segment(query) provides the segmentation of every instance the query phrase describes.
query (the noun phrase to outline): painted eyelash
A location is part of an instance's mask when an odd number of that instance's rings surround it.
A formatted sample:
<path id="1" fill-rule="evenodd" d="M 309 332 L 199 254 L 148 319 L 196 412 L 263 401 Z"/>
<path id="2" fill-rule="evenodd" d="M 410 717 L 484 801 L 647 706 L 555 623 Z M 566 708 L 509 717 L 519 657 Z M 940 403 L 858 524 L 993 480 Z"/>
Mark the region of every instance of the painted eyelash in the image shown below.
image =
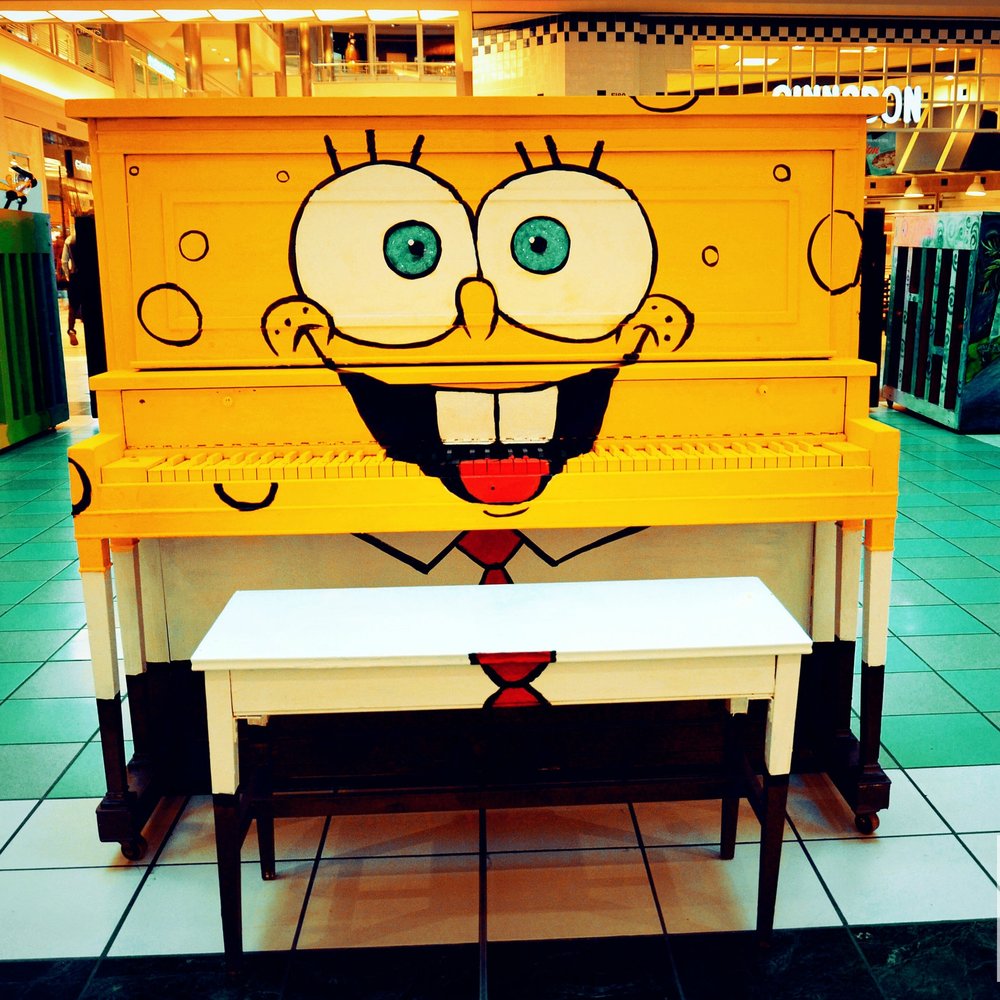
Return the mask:
<path id="1" fill-rule="evenodd" d="M 344 171 L 339 161 L 338 152 L 334 146 L 330 135 L 324 135 L 324 145 L 335 177 Z M 370 163 L 378 163 L 378 157 L 375 139 L 375 132 L 372 128 L 365 131 L 366 145 Z M 409 163 L 415 167 L 421 155 L 423 143 L 425 138 L 423 134 L 419 134 L 414 143 L 409 158 Z"/>
<path id="2" fill-rule="evenodd" d="M 550 135 L 545 135 L 544 140 L 551 162 L 555 166 L 562 165 L 554 138 Z M 591 172 L 596 172 L 604 150 L 604 140 L 598 140 L 592 153 L 588 168 Z M 518 140 L 514 145 L 524 165 L 526 171 L 530 172 L 536 169 L 522 141 Z"/>

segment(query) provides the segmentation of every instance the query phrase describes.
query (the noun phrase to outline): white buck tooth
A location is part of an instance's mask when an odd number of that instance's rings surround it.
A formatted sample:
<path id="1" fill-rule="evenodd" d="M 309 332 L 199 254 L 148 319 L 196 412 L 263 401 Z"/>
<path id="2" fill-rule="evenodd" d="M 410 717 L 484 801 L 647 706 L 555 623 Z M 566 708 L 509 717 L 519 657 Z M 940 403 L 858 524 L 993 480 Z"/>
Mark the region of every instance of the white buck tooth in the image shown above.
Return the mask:
<path id="1" fill-rule="evenodd" d="M 469 392 L 449 390 L 442 390 L 435 393 L 438 431 L 442 444 L 490 444 L 496 441 L 495 395 L 491 392 Z"/>
<path id="2" fill-rule="evenodd" d="M 546 443 L 553 439 L 555 431 L 558 395 L 558 387 L 553 385 L 540 390 L 512 391 L 499 394 L 499 439 L 504 444 L 526 443 Z"/>

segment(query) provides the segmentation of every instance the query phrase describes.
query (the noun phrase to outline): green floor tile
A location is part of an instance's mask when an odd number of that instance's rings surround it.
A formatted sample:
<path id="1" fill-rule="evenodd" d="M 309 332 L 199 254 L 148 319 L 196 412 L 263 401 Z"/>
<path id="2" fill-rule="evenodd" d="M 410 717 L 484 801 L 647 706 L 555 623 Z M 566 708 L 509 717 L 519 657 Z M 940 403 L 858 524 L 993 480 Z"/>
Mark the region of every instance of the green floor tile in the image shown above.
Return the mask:
<path id="1" fill-rule="evenodd" d="M 41 513 L 34 511 L 33 506 L 31 510 L 19 508 L 17 512 L 4 514 L 0 519 L 0 524 L 9 527 L 23 526 L 44 528 L 53 526 L 63 520 L 64 515 L 60 513 Z"/>
<path id="2" fill-rule="evenodd" d="M 52 578 L 56 581 L 76 581 L 80 580 L 79 563 L 76 561 L 67 566 Z"/>
<path id="3" fill-rule="evenodd" d="M 1000 712 L 996 713 L 990 713 L 986 716 L 999 731 L 1000 729 Z"/>
<path id="4" fill-rule="evenodd" d="M 89 740 L 98 728 L 96 701 L 92 698 L 49 698 L 45 699 L 8 699 L 0 704 L 0 743 L 7 744 L 76 742 Z"/>
<path id="5" fill-rule="evenodd" d="M 980 537 L 965 537 L 952 539 L 952 543 L 957 547 L 968 553 L 972 554 L 979 558 L 991 555 L 1000 555 L 1000 536 Z"/>
<path id="6" fill-rule="evenodd" d="M 903 539 L 936 538 L 938 536 L 925 526 L 905 518 L 901 518 L 896 521 L 895 534 L 897 540 Z M 963 547 L 963 551 L 969 551 Z"/>
<path id="7" fill-rule="evenodd" d="M 958 578 L 956 579 L 940 579 L 934 580 L 933 587 L 949 599 L 964 607 L 970 604 L 1000 604 L 1000 578 L 988 578 L 970 579 Z"/>
<path id="8" fill-rule="evenodd" d="M 919 486 L 930 483 L 935 484 L 929 488 L 934 492 L 942 484 L 963 482 L 962 477 L 951 471 L 939 468 L 917 459 L 917 464 L 923 468 L 913 468 L 900 464 L 900 475 L 901 481 L 907 481 Z"/>
<path id="9" fill-rule="evenodd" d="M 34 661 L 45 661 L 77 634 L 77 630 L 40 630 L 2 633 L 2 654 L 7 661 L 17 662 Z"/>
<path id="10" fill-rule="evenodd" d="M 51 698 L 95 698 L 95 693 L 92 664 L 89 660 L 75 661 L 52 661 L 38 668 L 16 691 L 11 697 L 18 699 Z"/>
<path id="11" fill-rule="evenodd" d="M 0 666 L 0 700 L 5 699 L 28 679 L 41 666 L 41 662 L 2 662 Z"/>
<path id="12" fill-rule="evenodd" d="M 0 559 L 7 557 L 19 547 L 15 543 L 0 543 Z"/>
<path id="13" fill-rule="evenodd" d="M 0 560 L 0 582 L 36 581 L 42 583 L 56 576 L 72 564 L 68 560 L 24 561 Z"/>
<path id="14" fill-rule="evenodd" d="M 76 558 L 78 553 L 74 542 L 26 542 L 17 546 L 3 557 L 3 561 L 24 561 L 71 560 Z"/>
<path id="15" fill-rule="evenodd" d="M 0 603 L 7 604 L 15 604 L 24 599 L 38 589 L 39 583 L 35 581 L 6 581 L 0 580 Z"/>
<path id="16" fill-rule="evenodd" d="M 1000 604 L 965 604 L 964 606 L 967 611 L 994 631 L 1000 632 Z"/>
<path id="17" fill-rule="evenodd" d="M 78 629 L 86 625 L 86 615 L 83 603 L 44 604 L 22 603 L 9 611 L 0 618 L 0 633 L 11 630 Z"/>
<path id="18" fill-rule="evenodd" d="M 32 540 L 39 543 L 46 542 L 75 542 L 75 534 L 72 525 L 56 525 L 41 532 Z"/>
<path id="19" fill-rule="evenodd" d="M 0 517 L 0 543 L 7 544 L 12 544 L 26 542 L 33 538 L 37 537 L 43 529 L 36 526 L 15 526 L 5 527 L 3 523 L 5 519 Z"/>
<path id="20" fill-rule="evenodd" d="M 900 639 L 890 636 L 887 640 L 887 657 L 885 667 L 886 673 L 907 672 L 930 672 L 931 668 Z M 861 670 L 861 656 L 862 652 L 861 643 L 857 643 L 855 654 L 855 674 Z"/>
<path id="21" fill-rule="evenodd" d="M 926 524 L 933 527 L 939 534 L 948 534 L 940 525 L 952 525 L 958 523 L 978 524 L 983 527 L 982 534 L 987 535 L 992 533 L 988 529 L 992 524 L 942 498 L 940 505 L 923 504 L 906 506 L 907 515 L 917 522 Z"/>
<path id="22" fill-rule="evenodd" d="M 912 491 L 901 491 L 897 507 L 909 517 L 920 520 L 912 514 L 914 510 L 921 511 L 937 508 L 942 508 L 949 511 L 956 510 L 955 506 L 949 501 L 942 499 L 922 488 L 914 487 Z"/>
<path id="23" fill-rule="evenodd" d="M 882 743 L 902 767 L 961 766 L 1000 764 L 1000 729 L 995 728 L 982 714 L 961 714 L 887 716 L 882 721 Z"/>
<path id="24" fill-rule="evenodd" d="M 19 503 L 23 504 L 33 500 L 37 500 L 41 496 L 47 491 L 47 487 L 37 487 L 33 488 L 20 486 L 16 483 L 9 485 L 0 486 L 0 502 L 15 503 Z"/>
<path id="25" fill-rule="evenodd" d="M 896 558 L 925 557 L 964 557 L 968 555 L 961 549 L 939 536 L 919 539 L 897 539 L 894 554 Z"/>
<path id="26" fill-rule="evenodd" d="M 937 588 L 921 580 L 893 580 L 891 587 L 890 605 L 895 606 L 944 605 L 949 603 L 949 599 Z"/>
<path id="27" fill-rule="evenodd" d="M 950 686 L 937 674 L 929 670 L 915 673 L 886 673 L 882 717 L 937 714 L 969 713 L 973 707 L 968 700 Z M 854 704 L 860 704 L 860 676 L 855 681 Z M 959 673 L 982 673 L 987 671 L 976 671 Z"/>
<path id="28" fill-rule="evenodd" d="M 930 581 L 949 579 L 1000 578 L 1000 571 L 971 555 L 962 557 L 904 557 L 895 561 L 912 571 L 918 578 Z"/>
<path id="29" fill-rule="evenodd" d="M 84 743 L 55 744 L 0 746 L 0 800 L 42 798 L 83 747 Z"/>
<path id="30" fill-rule="evenodd" d="M 902 641 L 933 669 L 940 671 L 970 669 L 1000 668 L 1000 635 L 989 634 L 950 636 L 909 636 Z"/>
<path id="31" fill-rule="evenodd" d="M 57 604 L 65 602 L 72 603 L 80 603 L 83 599 L 83 592 L 82 581 L 78 579 L 72 580 L 53 580 L 40 586 L 24 599 L 26 604 Z"/>
<path id="32" fill-rule="evenodd" d="M 970 502 L 963 505 L 966 510 L 978 516 L 987 520 L 995 520 L 1000 519 L 1000 503 L 976 503 Z"/>
<path id="33" fill-rule="evenodd" d="M 943 672 L 940 676 L 951 685 L 979 710 L 983 712 L 1000 712 L 1000 668 L 992 669 L 953 671 Z"/>
<path id="34" fill-rule="evenodd" d="M 940 535 L 954 542 L 963 537 L 1000 537 L 1000 524 L 977 517 L 973 519 L 950 519 L 932 520 L 927 523 Z"/>
<path id="35" fill-rule="evenodd" d="M 964 506 L 968 505 L 971 501 L 967 500 L 969 496 L 987 493 L 980 483 L 957 477 L 953 481 L 937 482 L 925 487 L 940 496 L 950 499 L 955 503 Z"/>
<path id="36" fill-rule="evenodd" d="M 48 794 L 47 798 L 90 798 L 103 797 L 107 790 L 100 743 L 92 743 L 87 745 Z M 131 757 L 133 750 L 131 741 L 125 741 L 126 760 Z"/>
<path id="37" fill-rule="evenodd" d="M 56 500 L 35 500 L 30 504 L 32 512 L 49 513 L 55 513 L 64 516 L 70 512 L 71 508 L 71 503 L 68 498 Z"/>
<path id="38" fill-rule="evenodd" d="M 963 609 L 953 605 L 937 605 L 939 606 L 896 607 L 890 608 L 889 621 L 890 631 L 897 636 L 919 636 L 962 635 L 989 632 L 988 628 Z"/>
<path id="39" fill-rule="evenodd" d="M 892 581 L 914 581 L 919 579 L 916 573 L 906 567 L 899 562 L 894 560 L 892 568 Z"/>

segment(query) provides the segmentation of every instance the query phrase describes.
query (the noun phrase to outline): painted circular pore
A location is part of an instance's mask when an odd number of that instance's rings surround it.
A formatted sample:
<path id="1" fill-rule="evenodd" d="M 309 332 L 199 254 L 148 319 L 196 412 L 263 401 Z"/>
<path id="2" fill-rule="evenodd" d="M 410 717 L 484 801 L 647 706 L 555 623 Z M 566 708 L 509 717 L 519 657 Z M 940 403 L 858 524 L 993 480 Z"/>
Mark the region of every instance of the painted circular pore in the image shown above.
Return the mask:
<path id="1" fill-rule="evenodd" d="M 141 294 L 137 304 L 137 318 L 144 331 L 151 337 L 161 343 L 177 347 L 189 346 L 199 339 L 202 333 L 203 316 L 197 303 L 187 291 L 172 283 L 163 283 L 151 287 Z"/>
<path id="2" fill-rule="evenodd" d="M 841 294 L 860 284 L 861 270 L 862 228 L 854 214 L 845 210 L 836 210 L 820 219 L 812 231 L 807 246 L 807 261 L 811 275 L 819 286 L 833 295 Z"/>
<path id="3" fill-rule="evenodd" d="M 199 230 L 188 230 L 181 234 L 178 241 L 178 249 L 182 257 L 188 261 L 195 262 L 202 260 L 209 254 L 209 240 L 207 234 Z"/>

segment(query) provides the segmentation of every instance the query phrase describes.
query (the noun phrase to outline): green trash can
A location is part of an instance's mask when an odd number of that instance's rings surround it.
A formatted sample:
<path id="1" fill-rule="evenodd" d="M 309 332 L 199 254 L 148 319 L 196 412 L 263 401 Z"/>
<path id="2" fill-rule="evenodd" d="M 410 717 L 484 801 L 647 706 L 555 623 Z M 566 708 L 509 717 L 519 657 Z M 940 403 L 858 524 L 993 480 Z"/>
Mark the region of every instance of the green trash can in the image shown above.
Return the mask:
<path id="1" fill-rule="evenodd" d="M 50 232 L 48 215 L 0 209 L 0 450 L 51 429 L 68 418 L 69 414 Z"/>

